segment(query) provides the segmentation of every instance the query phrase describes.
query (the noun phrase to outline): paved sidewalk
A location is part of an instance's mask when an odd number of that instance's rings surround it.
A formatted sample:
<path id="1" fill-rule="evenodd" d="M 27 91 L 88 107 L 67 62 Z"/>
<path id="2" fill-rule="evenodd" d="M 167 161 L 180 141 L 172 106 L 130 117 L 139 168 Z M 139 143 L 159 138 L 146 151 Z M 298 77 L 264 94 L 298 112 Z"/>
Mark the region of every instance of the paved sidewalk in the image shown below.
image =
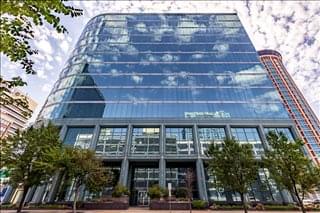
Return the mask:
<path id="1" fill-rule="evenodd" d="M 169 213 L 171 212 L 168 210 L 151 210 L 144 208 L 131 208 L 127 210 L 79 210 L 76 212 L 81 213 L 132 213 Z M 70 213 L 73 211 L 69 210 L 24 210 L 23 213 Z M 217 213 L 243 213 L 243 211 L 237 210 L 230 211 L 222 210 L 224 211 L 213 210 L 215 211 L 207 210 L 192 210 L 192 213 L 210 213 L 208 212 Z M 296 213 L 300 211 L 298 211 L 249 211 L 249 213 Z M 171 211 L 173 213 L 189 213 L 189 210 L 177 210 L 175 211 Z M 1 210 L 1 213 L 12 213 L 17 212 L 14 210 Z"/>

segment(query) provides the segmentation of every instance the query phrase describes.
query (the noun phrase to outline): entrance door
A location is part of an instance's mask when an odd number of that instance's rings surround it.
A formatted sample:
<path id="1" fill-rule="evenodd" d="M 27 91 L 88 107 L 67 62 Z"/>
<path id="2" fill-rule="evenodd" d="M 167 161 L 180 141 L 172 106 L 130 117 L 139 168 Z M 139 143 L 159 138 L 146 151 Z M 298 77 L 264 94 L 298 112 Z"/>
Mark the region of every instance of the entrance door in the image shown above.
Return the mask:
<path id="1" fill-rule="evenodd" d="M 149 199 L 147 191 L 138 191 L 137 204 L 139 206 L 145 206 L 149 205 Z"/>
<path id="2" fill-rule="evenodd" d="M 150 187 L 154 185 L 159 184 L 159 169 L 155 167 L 143 167 L 139 166 L 141 167 L 134 167 L 133 170 L 133 177 L 131 180 L 130 190 L 131 192 L 130 201 L 130 205 L 146 206 L 150 204 L 149 203 L 150 198 L 148 196 L 148 192 L 147 194 L 149 187 Z"/>

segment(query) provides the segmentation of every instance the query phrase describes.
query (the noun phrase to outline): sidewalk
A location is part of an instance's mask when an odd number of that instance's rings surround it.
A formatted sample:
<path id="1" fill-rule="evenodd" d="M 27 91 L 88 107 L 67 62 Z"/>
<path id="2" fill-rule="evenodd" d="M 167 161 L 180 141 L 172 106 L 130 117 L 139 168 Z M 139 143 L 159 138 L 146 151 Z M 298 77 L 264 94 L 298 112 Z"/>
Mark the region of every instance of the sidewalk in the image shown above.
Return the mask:
<path id="1" fill-rule="evenodd" d="M 127 210 L 79 210 L 76 212 L 81 213 L 132 213 L 169 213 L 171 212 L 168 210 L 151 210 L 144 208 L 131 208 Z M 23 213 L 70 213 L 73 211 L 71 210 L 24 210 Z M 210 213 L 208 212 L 217 213 L 243 213 L 243 211 L 238 210 L 230 211 L 222 210 L 224 211 L 220 211 L 214 210 L 216 211 L 206 210 L 192 210 L 192 213 Z M 298 211 L 249 211 L 249 213 L 296 213 L 300 211 Z M 189 210 L 176 210 L 174 211 L 170 211 L 173 213 L 189 213 Z M 14 213 L 17 211 L 13 210 L 1 210 L 1 213 Z"/>

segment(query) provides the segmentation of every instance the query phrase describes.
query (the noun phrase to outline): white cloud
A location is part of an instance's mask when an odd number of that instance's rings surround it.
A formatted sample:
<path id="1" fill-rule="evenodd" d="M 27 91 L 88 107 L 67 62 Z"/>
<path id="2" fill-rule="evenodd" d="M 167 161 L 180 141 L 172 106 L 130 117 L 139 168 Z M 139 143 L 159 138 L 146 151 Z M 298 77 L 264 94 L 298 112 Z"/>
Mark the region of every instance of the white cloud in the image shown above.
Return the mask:
<path id="1" fill-rule="evenodd" d="M 59 63 L 63 62 L 62 61 L 62 60 L 61 56 L 55 56 L 55 60 Z"/>
<path id="2" fill-rule="evenodd" d="M 47 79 L 48 77 L 45 73 L 45 71 L 41 69 L 39 70 L 37 70 L 37 76 L 42 79 Z"/>
<path id="3" fill-rule="evenodd" d="M 51 54 L 53 53 L 53 49 L 49 41 L 47 40 L 41 39 L 43 40 L 37 41 L 34 43 L 37 49 L 38 49 L 42 52 L 44 53 Z"/>
<path id="4" fill-rule="evenodd" d="M 50 92 L 52 87 L 52 84 L 46 83 L 41 87 L 41 90 L 46 93 Z"/>
<path id="5" fill-rule="evenodd" d="M 143 33 L 148 31 L 147 27 L 146 26 L 142 21 L 140 24 L 139 22 L 136 26 L 135 24 L 135 29 L 138 31 Z"/>
<path id="6" fill-rule="evenodd" d="M 162 85 L 169 86 L 177 86 L 178 84 L 177 79 L 176 81 L 176 76 L 168 76 L 168 77 L 160 82 Z"/>
<path id="7" fill-rule="evenodd" d="M 173 56 L 170 54 L 166 54 L 162 56 L 162 60 L 166 62 L 169 62 L 173 60 Z"/>
<path id="8" fill-rule="evenodd" d="M 217 51 L 216 56 L 217 58 L 221 58 L 225 56 L 229 50 L 229 44 L 225 43 L 217 43 L 219 44 L 215 44 L 212 49 L 213 51 Z"/>
<path id="9" fill-rule="evenodd" d="M 121 73 L 116 69 L 111 69 L 110 73 L 111 73 L 112 76 L 117 76 Z"/>
<path id="10" fill-rule="evenodd" d="M 133 81 L 137 84 L 138 84 L 142 83 L 143 79 L 143 77 L 138 75 L 132 75 L 131 77 Z"/>
<path id="11" fill-rule="evenodd" d="M 194 53 L 191 57 L 194 59 L 200 59 L 204 57 L 204 55 L 199 53 L 195 54 Z"/>
<path id="12" fill-rule="evenodd" d="M 58 47 L 62 40 L 66 40 L 69 44 L 69 48 L 74 45 L 88 20 L 97 14 L 109 12 L 120 13 L 139 13 L 143 12 L 160 13 L 168 12 L 173 13 L 181 13 L 185 12 L 192 13 L 237 12 L 248 34 L 257 50 L 264 48 L 276 49 L 282 54 L 285 65 L 299 87 L 313 108 L 316 114 L 320 117 L 320 100 L 319 93 L 320 81 L 319 77 L 320 45 L 320 33 L 319 29 L 320 17 L 319 13 L 320 9 L 319 3 L 315 1 L 298 1 L 294 2 L 290 1 L 230 1 L 226 2 L 216 1 L 72 1 L 70 4 L 84 9 L 84 15 L 76 18 L 63 18 L 62 23 L 67 25 L 69 34 L 54 34 L 52 28 L 45 25 L 35 27 L 35 42 L 33 42 L 34 47 L 39 49 L 39 54 L 34 56 L 36 64 L 41 68 L 50 58 L 48 55 L 56 59 L 50 64 L 55 67 L 56 72 L 52 78 L 57 79 L 59 73 L 63 66 L 60 61 L 54 55 L 59 55 L 64 62 L 69 57 L 66 52 Z M 36 93 L 40 90 L 31 83 L 28 86 L 31 96 L 36 96 L 40 106 L 42 105 L 48 93 Z M 19 65 L 14 70 L 8 68 L 9 63 L 2 63 L 1 68 L 2 74 L 7 76 L 21 73 L 21 69 Z M 160 30 L 159 28 L 149 29 L 158 36 L 157 39 L 161 39 L 162 34 L 166 32 L 173 32 L 173 29 Z M 306 37 L 315 39 L 312 45 L 308 45 L 303 41 Z M 114 38 L 114 41 L 128 41 L 128 36 L 126 35 L 120 38 Z M 39 81 L 40 86 L 48 80 L 35 76 L 34 78 Z M 162 20 L 162 26 L 166 26 L 166 21 Z"/>
<path id="13" fill-rule="evenodd" d="M 181 41 L 186 42 L 190 42 L 192 37 L 194 33 L 201 31 L 205 31 L 205 29 L 206 29 L 204 24 L 198 24 L 191 19 L 187 21 L 189 22 L 183 21 L 185 22 L 180 21 L 175 32 L 176 37 Z"/>
<path id="14" fill-rule="evenodd" d="M 64 40 L 60 43 L 60 47 L 66 54 L 68 51 L 70 46 L 68 42 L 65 40 Z"/>
<path id="15" fill-rule="evenodd" d="M 266 73 L 264 69 L 259 65 L 255 65 L 254 67 L 244 70 L 242 70 L 232 75 L 232 79 L 230 82 L 230 84 L 234 84 L 244 86 L 250 86 L 260 84 L 265 81 L 267 80 L 267 75 L 256 75 L 254 74 L 261 73 Z"/>

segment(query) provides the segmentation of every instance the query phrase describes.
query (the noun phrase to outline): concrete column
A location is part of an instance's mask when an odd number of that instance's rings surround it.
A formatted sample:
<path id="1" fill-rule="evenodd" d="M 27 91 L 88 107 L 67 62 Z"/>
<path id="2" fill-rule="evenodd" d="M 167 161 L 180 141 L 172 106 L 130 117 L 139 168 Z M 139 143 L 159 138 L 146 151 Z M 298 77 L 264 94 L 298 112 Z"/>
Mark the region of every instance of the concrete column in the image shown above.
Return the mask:
<path id="1" fill-rule="evenodd" d="M 283 200 L 283 201 L 285 204 L 289 204 L 295 202 L 294 197 L 286 190 L 280 190 L 281 196 Z"/>
<path id="2" fill-rule="evenodd" d="M 45 192 L 46 187 L 45 183 L 44 185 L 41 185 L 37 187 L 33 197 L 31 201 L 31 203 L 36 203 L 34 204 L 40 203 L 42 202 L 42 198 Z"/>
<path id="3" fill-rule="evenodd" d="M 6 187 L 8 188 L 7 189 L 5 193 L 3 198 L 2 203 L 6 203 L 10 202 L 10 200 L 14 192 L 14 188 L 10 185 Z"/>
<path id="4" fill-rule="evenodd" d="M 168 187 L 166 185 L 166 162 L 164 158 L 164 156 L 161 156 L 160 160 L 159 161 L 159 185 L 162 187 L 166 187 L 164 188 Z"/>
<path id="5" fill-rule="evenodd" d="M 119 183 L 122 185 L 126 186 L 128 185 L 127 181 L 128 183 L 128 176 L 129 166 L 129 162 L 127 158 L 126 157 L 122 160 L 120 174 Z"/>
<path id="6" fill-rule="evenodd" d="M 132 126 L 133 125 L 129 124 L 127 129 L 126 142 L 124 149 L 124 157 L 122 161 L 121 166 L 119 182 L 121 185 L 128 186 L 128 180 L 129 166 L 129 162 L 128 157 L 130 154 L 130 148 L 132 136 Z"/>
<path id="7" fill-rule="evenodd" d="M 50 203 L 54 202 L 59 186 L 61 183 L 62 174 L 59 172 L 57 172 L 53 177 L 52 184 L 50 188 L 49 192 L 47 196 L 47 202 Z"/>
<path id="8" fill-rule="evenodd" d="M 195 153 L 200 159 L 201 153 L 200 146 L 200 142 L 198 136 L 198 132 L 197 125 L 194 124 L 193 126 L 194 146 Z"/>
<path id="9" fill-rule="evenodd" d="M 165 126 L 162 124 L 160 128 L 160 142 L 159 147 L 160 145 L 159 149 L 160 147 L 160 155 L 163 156 L 165 155 Z"/>
<path id="10" fill-rule="evenodd" d="M 65 135 L 66 137 L 67 130 L 67 128 L 68 130 L 67 125 L 63 125 L 61 129 L 59 134 L 60 136 L 61 141 L 64 141 Z"/>
<path id="11" fill-rule="evenodd" d="M 226 133 L 226 137 L 230 139 L 233 137 L 231 132 L 231 128 L 229 124 L 227 124 L 225 128 Z"/>
<path id="12" fill-rule="evenodd" d="M 167 187 L 166 184 L 166 167 L 165 154 L 166 156 L 165 149 L 165 143 L 166 139 L 165 134 L 165 126 L 162 124 L 160 128 L 160 152 L 159 169 L 159 185 L 162 187 Z"/>
<path id="13" fill-rule="evenodd" d="M 100 132 L 100 125 L 95 125 L 95 128 L 94 129 L 92 138 L 91 143 L 89 149 L 92 149 L 94 152 L 98 141 L 98 140 Z"/>
<path id="14" fill-rule="evenodd" d="M 29 188 L 27 194 L 25 198 L 25 203 L 27 203 L 31 201 L 35 191 L 36 187 L 35 186 L 31 186 L 33 187 Z"/>
<path id="15" fill-rule="evenodd" d="M 127 132 L 126 143 L 124 149 L 124 156 L 126 157 L 130 155 L 130 147 L 132 138 L 133 128 L 131 124 L 130 125 L 129 123 Z"/>
<path id="16" fill-rule="evenodd" d="M 262 143 L 262 144 L 264 148 L 264 150 L 270 149 L 269 148 L 269 147 L 266 137 L 263 126 L 260 124 L 257 129 L 258 129 L 258 133 L 260 136 Z"/>
<path id="17" fill-rule="evenodd" d="M 196 162 L 196 167 L 197 181 L 198 187 L 199 197 L 201 200 L 205 200 L 208 201 L 208 196 L 207 192 L 206 181 L 205 176 L 203 163 L 202 159 L 198 158 Z"/>

